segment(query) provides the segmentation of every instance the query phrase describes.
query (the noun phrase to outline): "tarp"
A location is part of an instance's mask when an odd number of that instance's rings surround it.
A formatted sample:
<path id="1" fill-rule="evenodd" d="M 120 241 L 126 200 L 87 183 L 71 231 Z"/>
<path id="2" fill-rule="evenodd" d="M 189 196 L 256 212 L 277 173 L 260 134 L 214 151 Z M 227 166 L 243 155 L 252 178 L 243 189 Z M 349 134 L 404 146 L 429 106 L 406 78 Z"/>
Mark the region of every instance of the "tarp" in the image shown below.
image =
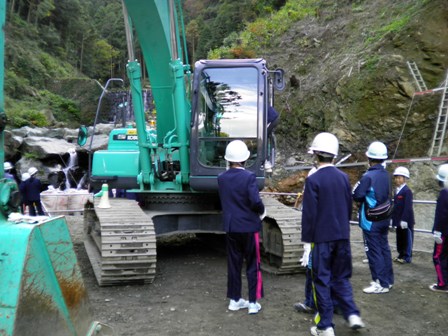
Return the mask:
<path id="1" fill-rule="evenodd" d="M 53 216 L 66 214 L 83 211 L 85 205 L 91 195 L 87 190 L 68 189 L 63 191 L 57 190 L 46 190 L 41 193 L 41 201 L 43 206 L 45 210 L 49 216 Z"/>

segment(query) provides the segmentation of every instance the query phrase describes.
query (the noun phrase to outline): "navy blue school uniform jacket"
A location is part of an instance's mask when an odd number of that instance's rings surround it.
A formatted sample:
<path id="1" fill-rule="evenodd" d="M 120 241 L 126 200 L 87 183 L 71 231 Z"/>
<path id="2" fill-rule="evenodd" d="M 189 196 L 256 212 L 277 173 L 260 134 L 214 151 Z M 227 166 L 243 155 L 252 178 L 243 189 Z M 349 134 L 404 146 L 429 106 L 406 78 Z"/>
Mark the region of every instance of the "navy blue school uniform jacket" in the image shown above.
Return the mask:
<path id="1" fill-rule="evenodd" d="M 414 217 L 413 204 L 413 194 L 410 188 L 405 184 L 394 197 L 394 208 L 392 216 L 392 226 L 400 228 L 400 222 L 402 221 L 407 222 L 408 228 L 412 229 L 415 223 Z"/>
<path id="2" fill-rule="evenodd" d="M 319 167 L 316 172 L 308 177 L 305 182 L 302 217 L 302 241 L 317 243 L 349 239 L 350 233 L 350 220 L 352 208 L 351 186 L 347 175 L 332 165 Z"/>
<path id="3" fill-rule="evenodd" d="M 40 180 L 32 176 L 27 180 L 25 181 L 24 190 L 26 197 L 28 201 L 40 201 L 40 195 L 42 187 L 41 184 Z"/>
<path id="4" fill-rule="evenodd" d="M 436 231 L 441 232 L 443 236 L 448 236 L 448 190 L 445 188 L 440 191 L 437 201 L 435 213 L 433 232 Z"/>
<path id="5" fill-rule="evenodd" d="M 259 232 L 261 229 L 261 220 L 259 216 L 264 213 L 264 206 L 260 197 L 255 174 L 244 169 L 235 168 L 231 168 L 218 176 L 219 193 L 223 212 L 223 228 L 225 232 Z"/>

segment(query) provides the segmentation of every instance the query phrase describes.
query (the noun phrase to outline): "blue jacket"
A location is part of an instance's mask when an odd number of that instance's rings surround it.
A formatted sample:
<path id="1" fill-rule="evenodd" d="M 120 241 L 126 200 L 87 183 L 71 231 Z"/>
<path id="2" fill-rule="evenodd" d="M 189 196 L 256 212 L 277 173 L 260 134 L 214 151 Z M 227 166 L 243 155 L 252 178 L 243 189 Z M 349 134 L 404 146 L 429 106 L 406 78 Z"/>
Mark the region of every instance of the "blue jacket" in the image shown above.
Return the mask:
<path id="1" fill-rule="evenodd" d="M 28 201 L 40 201 L 40 195 L 42 187 L 41 184 L 40 180 L 34 177 L 30 177 L 29 179 L 24 182 L 24 186 L 23 191 L 24 189 L 25 199 Z"/>
<path id="2" fill-rule="evenodd" d="M 437 201 L 434 220 L 433 232 L 437 231 L 441 232 L 443 236 L 448 236 L 448 190 L 444 187 L 440 192 Z"/>
<path id="3" fill-rule="evenodd" d="M 380 231 L 389 225 L 390 220 L 388 219 L 378 222 L 374 225 L 372 225 L 373 222 L 367 220 L 365 216 L 365 206 L 372 208 L 387 201 L 389 199 L 390 189 L 390 184 L 391 182 L 389 174 L 381 164 L 377 164 L 370 167 L 353 189 L 353 199 L 357 202 L 362 202 L 359 209 L 359 224 L 362 229 L 373 232 L 377 229 Z"/>
<path id="4" fill-rule="evenodd" d="M 15 180 L 14 176 L 10 173 L 9 172 L 5 172 L 4 174 L 4 178 L 7 179 L 9 179 L 15 181 Z"/>
<path id="5" fill-rule="evenodd" d="M 275 120 L 279 117 L 279 113 L 273 108 L 275 107 L 269 106 L 268 110 L 267 119 L 267 124 L 268 124 Z"/>
<path id="6" fill-rule="evenodd" d="M 415 223 L 414 217 L 413 204 L 413 194 L 410 188 L 405 184 L 400 190 L 394 197 L 394 209 L 392 215 L 392 226 L 400 228 L 400 222 L 403 221 L 407 222 L 409 228 L 412 229 Z"/>
<path id="7" fill-rule="evenodd" d="M 261 220 L 259 217 L 265 210 L 263 203 L 260 197 L 255 174 L 244 169 L 232 168 L 220 174 L 218 178 L 219 194 L 223 212 L 223 228 L 225 232 L 259 232 L 261 229 Z"/>
<path id="8" fill-rule="evenodd" d="M 319 167 L 316 172 L 306 178 L 303 199 L 302 222 L 302 241 L 316 243 L 335 241 L 345 239 L 349 239 L 350 233 L 350 220 L 352 209 L 351 186 L 347 175 L 332 165 Z"/>

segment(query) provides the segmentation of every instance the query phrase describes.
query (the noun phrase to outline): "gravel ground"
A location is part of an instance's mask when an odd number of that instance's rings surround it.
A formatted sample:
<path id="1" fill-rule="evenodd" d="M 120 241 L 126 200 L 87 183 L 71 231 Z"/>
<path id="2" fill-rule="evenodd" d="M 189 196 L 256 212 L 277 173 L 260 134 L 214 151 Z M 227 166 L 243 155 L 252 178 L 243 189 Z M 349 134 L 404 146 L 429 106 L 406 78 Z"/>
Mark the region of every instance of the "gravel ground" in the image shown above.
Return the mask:
<path id="1" fill-rule="evenodd" d="M 227 310 L 226 287 L 226 260 L 222 245 L 218 244 L 212 249 L 193 235 L 176 236 L 164 241 L 158 241 L 158 254 L 157 275 L 153 284 L 141 286 L 98 287 L 82 242 L 82 216 L 66 216 L 90 299 L 95 319 L 113 326 L 116 335 L 256 335 L 308 335 L 313 316 L 296 313 L 291 306 L 298 300 L 303 300 L 305 279 L 304 274 L 285 275 L 279 276 L 263 273 L 265 296 L 260 302 L 263 308 L 259 315 L 248 315 L 246 311 L 231 312 Z M 376 295 L 363 294 L 361 289 L 370 283 L 370 273 L 367 265 L 362 263 L 364 256 L 360 228 L 352 226 L 352 245 L 354 272 L 352 282 L 355 298 L 367 327 L 359 332 L 350 331 L 341 316 L 334 317 L 336 335 L 369 335 L 373 336 L 398 335 L 444 335 L 447 327 L 446 314 L 448 306 L 448 294 L 431 292 L 427 287 L 436 280 L 431 255 L 433 241 L 431 235 L 417 234 L 413 264 L 394 264 L 395 286 L 388 294 Z M 396 241 L 392 233 L 389 238 L 392 248 Z"/>

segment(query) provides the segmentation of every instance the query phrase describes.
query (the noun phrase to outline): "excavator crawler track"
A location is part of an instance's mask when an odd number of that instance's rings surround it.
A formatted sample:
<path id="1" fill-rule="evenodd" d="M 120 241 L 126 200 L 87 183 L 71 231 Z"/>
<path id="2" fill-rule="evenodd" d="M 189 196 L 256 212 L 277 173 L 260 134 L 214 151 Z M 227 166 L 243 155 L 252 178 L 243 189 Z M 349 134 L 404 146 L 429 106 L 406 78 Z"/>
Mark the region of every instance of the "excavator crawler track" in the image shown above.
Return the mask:
<path id="1" fill-rule="evenodd" d="M 270 273 L 279 274 L 290 274 L 306 271 L 300 264 L 300 259 L 303 253 L 303 244 L 301 241 L 301 212 L 287 206 L 283 204 L 274 198 L 266 196 L 262 196 L 263 202 L 266 208 L 267 214 L 263 221 L 261 237 L 262 241 L 262 249 L 263 261 L 261 264 L 262 269 Z"/>
<path id="2" fill-rule="evenodd" d="M 99 200 L 95 200 L 95 206 L 91 203 L 87 203 L 84 215 L 84 231 L 87 236 L 85 240 L 85 247 L 99 285 L 99 286 L 152 283 L 156 273 L 156 238 L 152 219 L 142 211 L 137 202 L 133 200 L 115 198 L 110 200 L 111 208 L 97 208 Z"/>

